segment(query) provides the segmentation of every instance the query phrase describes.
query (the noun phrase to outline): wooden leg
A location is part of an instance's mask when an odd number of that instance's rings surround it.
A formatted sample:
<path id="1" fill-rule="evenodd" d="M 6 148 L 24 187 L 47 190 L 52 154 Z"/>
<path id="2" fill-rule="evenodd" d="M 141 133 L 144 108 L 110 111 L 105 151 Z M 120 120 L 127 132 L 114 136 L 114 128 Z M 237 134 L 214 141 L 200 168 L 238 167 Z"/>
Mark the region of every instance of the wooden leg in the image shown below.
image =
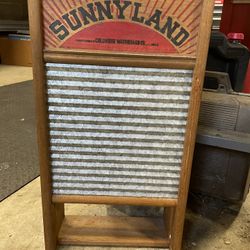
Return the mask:
<path id="1" fill-rule="evenodd" d="M 39 149 L 39 155 L 42 197 L 43 215 L 44 226 L 45 246 L 45 250 L 56 250 L 58 235 L 64 216 L 64 204 L 54 204 L 52 201 L 52 185 L 51 180 L 52 180 L 50 167 L 50 151 L 48 127 L 48 113 L 47 106 L 45 69 L 44 65 L 43 52 L 44 41 L 42 35 L 43 20 L 42 19 L 42 0 L 29 0 L 28 3 L 29 8 L 30 28 L 33 43 L 32 47 L 33 55 L 33 69 L 36 94 L 37 125 L 37 134 Z"/>
<path id="2" fill-rule="evenodd" d="M 64 204 L 54 204 L 55 214 L 56 212 L 55 227 L 55 232 L 58 239 L 58 235 L 61 228 L 62 223 L 65 217 Z"/>
<path id="3" fill-rule="evenodd" d="M 182 248 L 182 241 L 184 224 L 185 218 L 185 214 L 186 206 L 184 205 L 182 206 L 177 206 L 176 208 L 174 217 L 173 222 L 172 232 L 171 247 L 170 249 L 173 250 L 181 250 Z"/>
<path id="4" fill-rule="evenodd" d="M 174 216 L 175 211 L 175 207 L 167 207 L 169 208 L 164 208 L 164 219 L 165 229 L 167 234 L 166 237 L 170 239 L 172 238 L 172 231 Z"/>
<path id="5" fill-rule="evenodd" d="M 57 249 L 57 245 L 58 235 L 60 229 L 65 215 L 64 214 L 64 204 L 52 204 L 52 203 L 43 206 L 43 216 L 45 245 L 45 249 L 48 250 L 55 250 Z"/>

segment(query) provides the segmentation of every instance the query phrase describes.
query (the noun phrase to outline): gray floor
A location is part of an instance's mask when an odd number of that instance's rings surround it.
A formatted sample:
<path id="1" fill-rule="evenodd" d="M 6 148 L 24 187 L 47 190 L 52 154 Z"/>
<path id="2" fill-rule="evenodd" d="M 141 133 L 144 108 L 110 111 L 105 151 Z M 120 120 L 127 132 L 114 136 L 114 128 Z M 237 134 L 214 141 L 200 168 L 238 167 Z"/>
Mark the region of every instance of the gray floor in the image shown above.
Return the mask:
<path id="1" fill-rule="evenodd" d="M 35 117 L 34 97 L 33 92 L 32 81 L 28 81 L 26 82 L 13 84 L 0 87 L 0 129 L 1 127 L 0 134 L 0 181 L 1 185 L 0 192 L 0 201 L 35 178 L 39 176 L 39 169 L 38 162 Z"/>

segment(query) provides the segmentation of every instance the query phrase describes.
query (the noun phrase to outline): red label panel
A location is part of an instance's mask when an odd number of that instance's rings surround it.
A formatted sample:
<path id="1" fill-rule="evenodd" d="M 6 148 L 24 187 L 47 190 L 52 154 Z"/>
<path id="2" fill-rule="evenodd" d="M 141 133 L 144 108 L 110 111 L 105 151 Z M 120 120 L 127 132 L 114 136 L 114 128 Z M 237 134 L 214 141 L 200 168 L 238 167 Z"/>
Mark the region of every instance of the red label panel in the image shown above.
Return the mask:
<path id="1" fill-rule="evenodd" d="M 131 1 L 119 0 L 58 0 L 53 1 L 43 0 L 43 10 L 45 38 L 45 49 L 59 48 L 93 50 L 119 52 L 127 53 L 158 54 L 168 55 L 168 54 L 191 55 L 195 55 L 196 51 L 202 6 L 203 0 L 133 0 Z"/>
<path id="2" fill-rule="evenodd" d="M 124 52 L 131 51 L 140 53 L 145 51 L 149 53 L 160 53 L 164 54 L 177 52 L 174 46 L 167 40 L 161 35 L 149 28 L 134 23 L 120 22 L 107 22 L 105 23 L 100 23 L 87 28 L 77 33 L 67 40 L 62 45 L 63 48 L 76 49 L 88 49 L 114 51 L 119 51 Z"/>

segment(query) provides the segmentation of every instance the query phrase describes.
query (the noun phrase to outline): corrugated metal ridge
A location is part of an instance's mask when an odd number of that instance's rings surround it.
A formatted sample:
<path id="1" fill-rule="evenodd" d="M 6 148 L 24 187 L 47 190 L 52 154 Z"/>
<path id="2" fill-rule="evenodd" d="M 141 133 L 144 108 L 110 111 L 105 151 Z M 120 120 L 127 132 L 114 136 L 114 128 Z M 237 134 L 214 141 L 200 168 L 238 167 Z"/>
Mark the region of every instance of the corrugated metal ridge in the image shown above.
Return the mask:
<path id="1" fill-rule="evenodd" d="M 102 195 L 140 197 L 169 198 L 177 198 L 187 117 L 192 80 L 192 70 L 186 70 L 127 67 L 122 67 L 47 63 L 46 68 L 47 72 L 48 100 L 48 107 L 50 126 L 51 160 L 54 194 Z"/>

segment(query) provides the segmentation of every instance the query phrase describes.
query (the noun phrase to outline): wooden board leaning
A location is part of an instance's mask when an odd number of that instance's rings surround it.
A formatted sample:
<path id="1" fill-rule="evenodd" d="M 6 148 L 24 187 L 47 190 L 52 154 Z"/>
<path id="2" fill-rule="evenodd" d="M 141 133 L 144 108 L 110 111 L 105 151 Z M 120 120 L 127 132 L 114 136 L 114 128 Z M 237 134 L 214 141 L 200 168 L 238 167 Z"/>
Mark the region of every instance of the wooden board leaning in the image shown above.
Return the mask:
<path id="1" fill-rule="evenodd" d="M 39 146 L 45 242 L 46 250 L 56 249 L 58 244 L 87 245 L 98 245 L 166 247 L 177 250 L 181 248 L 182 235 L 191 168 L 203 80 L 211 26 L 214 1 L 192 0 L 167 0 L 95 1 L 91 0 L 67 1 L 29 0 L 30 25 L 33 45 L 34 79 L 36 93 L 38 140 Z M 70 203 L 159 206 L 166 210 L 161 221 L 152 218 L 70 217 L 64 215 L 64 203 Z M 145 232 L 139 226 L 143 223 Z M 120 228 L 122 233 L 114 233 Z"/>

